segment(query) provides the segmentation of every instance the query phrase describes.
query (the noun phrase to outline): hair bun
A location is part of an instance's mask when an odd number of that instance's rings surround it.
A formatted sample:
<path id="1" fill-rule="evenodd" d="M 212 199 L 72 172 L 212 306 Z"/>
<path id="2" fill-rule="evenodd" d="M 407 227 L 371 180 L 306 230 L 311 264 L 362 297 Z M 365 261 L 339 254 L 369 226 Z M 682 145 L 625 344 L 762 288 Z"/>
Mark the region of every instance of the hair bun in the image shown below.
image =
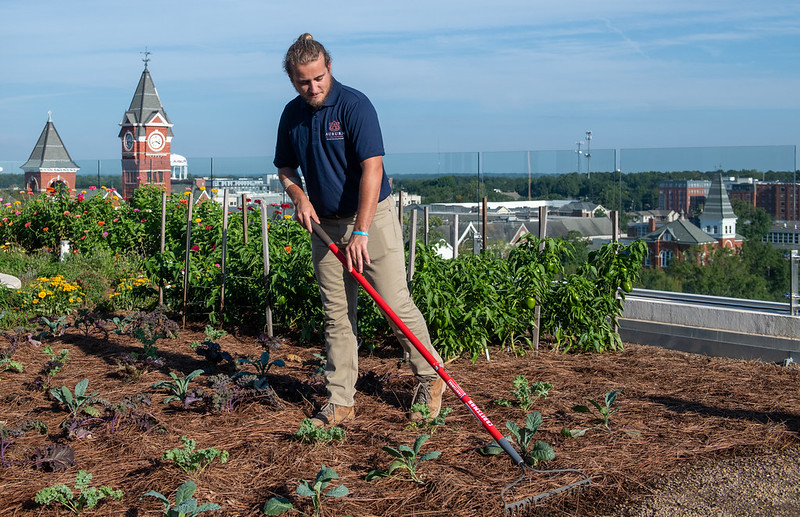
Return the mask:
<path id="1" fill-rule="evenodd" d="M 304 33 L 297 39 L 300 40 L 312 40 L 314 39 L 312 35 L 309 33 Z"/>

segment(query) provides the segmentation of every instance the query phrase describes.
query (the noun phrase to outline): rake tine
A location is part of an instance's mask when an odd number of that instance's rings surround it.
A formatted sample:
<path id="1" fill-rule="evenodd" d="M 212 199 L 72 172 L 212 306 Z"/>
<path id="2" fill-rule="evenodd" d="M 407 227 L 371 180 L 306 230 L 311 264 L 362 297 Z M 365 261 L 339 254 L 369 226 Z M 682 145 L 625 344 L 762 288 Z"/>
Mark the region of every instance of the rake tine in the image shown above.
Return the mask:
<path id="1" fill-rule="evenodd" d="M 523 464 L 523 474 L 516 480 L 504 488 L 501 492 L 501 499 L 504 504 L 504 512 L 505 516 L 516 515 L 518 511 L 527 511 L 528 507 L 533 505 L 542 500 L 564 492 L 571 493 L 575 493 L 588 488 L 591 484 L 591 478 L 581 471 L 574 469 L 565 469 L 543 470 L 527 469 Z M 528 470 L 534 473 L 547 475 L 563 473 L 576 473 L 584 477 L 583 478 L 554 489 L 523 499 L 507 503 L 505 493 L 526 478 Z"/>

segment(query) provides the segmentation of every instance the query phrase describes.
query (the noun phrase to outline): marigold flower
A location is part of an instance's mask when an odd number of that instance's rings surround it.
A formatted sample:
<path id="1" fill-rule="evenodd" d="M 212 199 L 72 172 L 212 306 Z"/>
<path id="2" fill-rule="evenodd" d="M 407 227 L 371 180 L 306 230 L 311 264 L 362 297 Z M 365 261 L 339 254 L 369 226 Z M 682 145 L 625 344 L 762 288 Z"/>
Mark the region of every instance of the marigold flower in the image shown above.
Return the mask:
<path id="1" fill-rule="evenodd" d="M 195 223 L 199 223 L 203 220 L 200 218 L 195 218 Z"/>
<path id="2" fill-rule="evenodd" d="M 213 193 L 217 193 L 218 191 L 218 189 L 214 188 L 212 188 L 211 191 Z"/>
<path id="3" fill-rule="evenodd" d="M 189 191 L 185 192 L 184 191 L 184 196 L 188 196 L 191 195 L 191 192 L 187 192 Z"/>
<path id="4" fill-rule="evenodd" d="M 284 215 L 283 217 L 288 220 L 289 219 L 293 218 L 292 217 L 291 215 Z"/>

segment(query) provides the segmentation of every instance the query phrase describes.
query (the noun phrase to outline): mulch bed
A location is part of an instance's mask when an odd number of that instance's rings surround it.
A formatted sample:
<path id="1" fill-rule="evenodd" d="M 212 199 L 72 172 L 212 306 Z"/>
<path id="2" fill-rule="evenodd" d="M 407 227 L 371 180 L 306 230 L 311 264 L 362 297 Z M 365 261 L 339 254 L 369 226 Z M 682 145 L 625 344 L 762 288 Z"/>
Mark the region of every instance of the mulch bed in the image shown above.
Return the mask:
<path id="1" fill-rule="evenodd" d="M 175 489 L 189 477 L 173 463 L 159 460 L 164 451 L 179 446 L 182 434 L 196 440 L 199 448 L 215 447 L 231 453 L 227 464 L 213 463 L 196 477 L 198 501 L 220 503 L 222 510 L 204 515 L 262 515 L 263 504 L 272 496 L 288 497 L 302 512 L 314 513 L 309 501 L 294 493 L 300 478 L 312 480 L 323 464 L 335 470 L 350 491 L 348 496 L 324 501 L 322 515 L 385 516 L 395 515 L 444 516 L 503 515 L 499 491 L 521 474 L 504 455 L 484 457 L 476 451 L 492 439 L 450 391 L 443 404 L 454 409 L 421 451 L 442 451 L 441 457 L 420 465 L 424 485 L 388 479 L 364 481 L 368 470 L 387 468 L 393 459 L 380 447 L 412 444 L 422 430 L 409 428 L 405 415 L 414 381 L 407 366 L 398 369 L 399 347 L 384 344 L 373 352 L 361 351 L 357 420 L 345 425 L 346 441 L 314 446 L 291 440 L 303 418 L 310 416 L 325 394 L 322 378 L 314 373 L 313 355 L 321 349 L 296 346 L 287 340 L 272 353 L 272 358 L 284 358 L 288 365 L 270 370 L 270 381 L 279 398 L 246 399 L 228 412 L 211 412 L 201 404 L 184 409 L 180 403 L 162 404 L 167 391 L 150 387 L 155 382 L 169 379 L 167 370 L 186 374 L 207 365 L 188 345 L 204 339 L 201 326 L 182 330 L 178 338 L 156 343 L 166 368 L 147 372 L 132 383 L 119 376 L 115 359 L 142 348 L 138 341 L 126 336 L 84 337 L 71 328 L 65 336 L 50 341 L 53 349 L 69 348 L 69 360 L 50 385 L 74 387 L 82 378 L 89 378 L 89 390 L 114 403 L 141 392 L 152 395 L 152 406 L 147 409 L 159 424 L 145 431 L 124 422 L 113 431 L 106 425 L 94 429 L 90 438 L 68 439 L 59 427 L 67 414 L 45 392 L 27 388 L 47 358 L 41 349 L 25 343 L 12 357 L 26 366 L 24 373 L 0 373 L 0 422 L 10 427 L 25 419 L 41 419 L 49 425 L 49 436 L 28 432 L 6 450 L 6 461 L 25 460 L 35 450 L 55 442 L 71 444 L 77 464 L 65 472 L 45 472 L 20 463 L 0 469 L 0 515 L 69 515 L 65 508 L 37 506 L 32 500 L 37 490 L 60 482 L 72 486 L 79 468 L 94 474 L 92 483 L 124 490 L 123 502 L 106 502 L 84 515 L 150 515 L 162 510 L 161 502 L 139 496 L 153 489 L 173 499 Z M 643 492 L 659 477 L 676 472 L 688 463 L 745 455 L 766 455 L 797 445 L 800 426 L 800 369 L 755 361 L 728 360 L 629 344 L 619 353 L 567 355 L 546 348 L 519 358 L 494 349 L 491 361 L 458 359 L 445 368 L 506 436 L 505 421 L 523 423 L 527 413 L 519 408 L 494 405 L 493 400 L 507 398 L 516 374 L 554 385 L 547 398 L 537 400 L 532 410 L 541 412 L 544 421 L 535 438 L 551 444 L 557 457 L 540 468 L 581 470 L 592 478 L 590 490 L 547 498 L 534 509 L 538 515 L 613 514 L 616 506 Z M 570 408 L 622 388 L 609 430 L 591 423 L 591 417 Z M 221 337 L 222 349 L 235 357 L 257 358 L 264 350 L 251 333 Z M 575 479 L 565 474 L 536 478 L 513 490 L 512 498 L 532 496 Z M 561 428 L 590 429 L 580 438 L 566 438 L 560 434 Z"/>

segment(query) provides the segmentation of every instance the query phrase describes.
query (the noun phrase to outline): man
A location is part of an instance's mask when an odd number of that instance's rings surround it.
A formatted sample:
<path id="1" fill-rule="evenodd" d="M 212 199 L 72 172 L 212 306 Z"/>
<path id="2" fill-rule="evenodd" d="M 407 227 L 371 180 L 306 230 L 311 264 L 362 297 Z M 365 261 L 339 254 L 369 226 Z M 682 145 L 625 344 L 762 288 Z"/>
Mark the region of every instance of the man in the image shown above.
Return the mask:
<path id="1" fill-rule="evenodd" d="M 284 59 L 284 68 L 299 96 L 287 103 L 280 120 L 274 161 L 282 185 L 295 205 L 295 219 L 312 234 L 312 255 L 325 313 L 325 336 L 327 352 L 326 377 L 328 401 L 311 419 L 318 426 L 336 425 L 354 419 L 354 393 L 358 373 L 356 316 L 358 284 L 348 271 L 353 267 L 362 274 L 440 363 L 442 359 L 432 347 L 426 324 L 410 296 L 406 283 L 402 232 L 395 211 L 395 205 L 382 161 L 384 150 L 377 114 L 365 95 L 338 82 L 332 77 L 330 56 L 324 47 L 309 34 L 303 34 L 291 45 Z M 432 417 L 438 416 L 445 384 L 401 331 L 394 332 L 409 355 L 411 368 L 418 381 L 412 404 L 427 403 Z M 312 231 L 312 221 L 319 223 L 347 257 L 347 270 Z M 422 412 L 409 413 L 412 422 L 423 420 Z M 303 189 L 297 167 L 303 172 L 307 194 Z"/>

